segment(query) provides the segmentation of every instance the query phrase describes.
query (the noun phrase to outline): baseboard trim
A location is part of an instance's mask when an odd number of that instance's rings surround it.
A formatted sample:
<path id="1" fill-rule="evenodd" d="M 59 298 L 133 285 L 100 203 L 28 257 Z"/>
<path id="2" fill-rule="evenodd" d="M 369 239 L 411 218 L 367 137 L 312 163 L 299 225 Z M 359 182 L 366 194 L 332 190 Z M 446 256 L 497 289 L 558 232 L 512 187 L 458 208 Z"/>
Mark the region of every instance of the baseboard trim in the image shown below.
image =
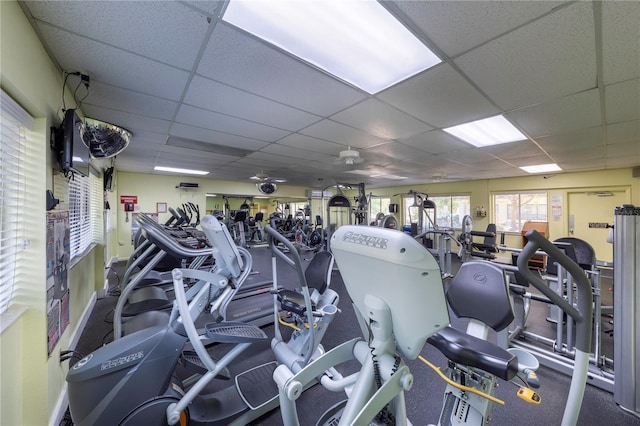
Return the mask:
<path id="1" fill-rule="evenodd" d="M 69 345 L 68 345 L 70 349 L 75 349 L 78 343 L 82 333 L 86 326 L 97 300 L 97 294 L 95 291 L 87 304 L 74 331 L 70 338 Z M 62 420 L 68 407 L 68 402 L 67 385 L 65 381 L 55 405 L 49 424 L 51 426 L 58 426 Z"/>
<path id="2" fill-rule="evenodd" d="M 110 269 L 113 263 L 117 263 L 119 261 L 118 257 L 114 256 L 110 258 L 106 265 L 105 269 Z"/>

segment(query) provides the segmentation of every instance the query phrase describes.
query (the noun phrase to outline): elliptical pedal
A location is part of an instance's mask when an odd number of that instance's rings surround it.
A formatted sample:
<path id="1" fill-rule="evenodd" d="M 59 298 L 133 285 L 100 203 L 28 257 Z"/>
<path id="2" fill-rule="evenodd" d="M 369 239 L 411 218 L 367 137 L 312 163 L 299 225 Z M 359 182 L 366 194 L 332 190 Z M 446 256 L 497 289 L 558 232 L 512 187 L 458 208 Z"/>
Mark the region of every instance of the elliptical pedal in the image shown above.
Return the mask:
<path id="1" fill-rule="evenodd" d="M 227 343 L 245 343 L 261 341 L 267 339 L 267 335 L 257 326 L 240 322 L 222 322 L 220 323 L 210 323 L 205 325 L 206 334 L 209 339 L 214 342 Z"/>
<path id="2" fill-rule="evenodd" d="M 243 400 L 252 410 L 256 410 L 274 399 L 278 397 L 278 389 L 276 384 L 272 377 L 277 365 L 276 361 L 272 361 L 258 366 L 241 373 L 235 377 L 236 386 L 239 394 Z"/>
<path id="3" fill-rule="evenodd" d="M 183 366 L 188 369 L 198 374 L 203 375 L 209 371 L 195 351 L 186 351 L 186 350 L 182 352 L 180 360 Z M 231 376 L 229 370 L 226 366 L 221 372 L 216 375 L 216 379 L 226 380 L 230 380 Z"/>

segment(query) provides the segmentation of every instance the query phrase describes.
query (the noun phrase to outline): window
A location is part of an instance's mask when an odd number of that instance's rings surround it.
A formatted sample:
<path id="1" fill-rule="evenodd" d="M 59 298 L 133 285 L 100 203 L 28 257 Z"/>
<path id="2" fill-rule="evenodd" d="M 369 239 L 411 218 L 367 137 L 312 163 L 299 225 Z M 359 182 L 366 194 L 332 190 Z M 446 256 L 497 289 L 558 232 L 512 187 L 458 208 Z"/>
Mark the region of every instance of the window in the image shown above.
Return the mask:
<path id="1" fill-rule="evenodd" d="M 434 202 L 436 206 L 436 216 L 435 220 L 438 228 L 461 229 L 462 220 L 464 216 L 470 214 L 470 196 L 429 196 L 428 199 Z M 411 197 L 405 197 L 404 202 L 406 212 L 405 219 L 405 225 L 418 222 L 419 209 L 414 206 L 414 199 L 412 195 Z M 425 226 L 431 226 L 428 222 L 428 218 L 424 217 Z M 428 209 L 425 211 L 431 215 L 433 212 Z"/>
<path id="2" fill-rule="evenodd" d="M 389 205 L 391 202 L 390 198 L 380 197 L 371 197 L 369 205 L 370 216 L 369 220 L 372 222 L 376 221 L 377 215 L 381 213 L 385 216 L 389 214 Z"/>
<path id="3" fill-rule="evenodd" d="M 16 103 L 2 90 L 0 106 L 1 114 L 0 127 L 1 131 L 0 148 L 0 314 L 9 307 L 20 279 L 21 265 L 25 264 L 21 261 L 25 256 L 24 249 L 28 244 L 26 233 L 26 222 L 21 214 L 26 207 L 26 201 L 27 151 L 27 132 L 33 125 L 33 118 Z"/>
<path id="4" fill-rule="evenodd" d="M 68 180 L 68 201 L 70 236 L 70 253 L 71 259 L 81 255 L 94 243 L 102 243 L 103 227 L 103 220 L 102 183 L 97 173 L 91 167 L 89 176 L 85 177 L 80 175 L 75 175 Z"/>
<path id="5" fill-rule="evenodd" d="M 461 229 L 464 216 L 469 215 L 471 210 L 470 205 L 470 196 L 466 195 L 454 195 L 450 196 L 431 196 L 428 198 L 436 204 L 436 223 L 439 228 Z"/>
<path id="6" fill-rule="evenodd" d="M 502 193 L 493 195 L 493 211 L 494 221 L 498 231 L 511 232 L 520 232 L 525 222 L 530 221 L 547 221 L 547 192 L 526 192 L 524 193 Z"/>

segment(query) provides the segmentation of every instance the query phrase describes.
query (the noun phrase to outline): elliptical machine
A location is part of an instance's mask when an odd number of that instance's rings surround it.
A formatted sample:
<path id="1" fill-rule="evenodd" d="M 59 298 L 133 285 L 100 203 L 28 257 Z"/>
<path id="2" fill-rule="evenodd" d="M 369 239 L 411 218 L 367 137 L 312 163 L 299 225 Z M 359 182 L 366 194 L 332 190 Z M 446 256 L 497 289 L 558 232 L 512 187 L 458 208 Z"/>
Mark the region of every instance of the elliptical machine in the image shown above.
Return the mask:
<path id="1" fill-rule="evenodd" d="M 231 384 L 218 390 L 209 390 L 212 382 L 253 343 L 267 340 L 266 333 L 256 326 L 237 322 L 211 322 L 198 329 L 194 322 L 206 311 L 213 313 L 221 311 L 251 271 L 252 260 L 247 251 L 236 247 L 227 229 L 212 216 L 204 216 L 202 227 L 213 247 L 212 254 L 215 259 L 215 269 L 211 272 L 187 269 L 176 269 L 172 272 L 176 299 L 168 325 L 148 328 L 125 336 L 93 352 L 72 366 L 67 376 L 70 413 L 76 425 L 134 425 L 179 424 L 214 425 L 245 424 L 278 406 L 277 388 L 271 377 L 278 363 L 297 371 L 309 362 L 314 354 L 321 354 L 320 340 L 337 311 L 338 295 L 325 287 L 321 295 L 313 302 L 306 282 L 310 275 L 303 272 L 302 261 L 295 250 L 291 250 L 293 259 L 289 264 L 296 268 L 302 289 L 299 298 L 293 290 L 283 294 L 274 286 L 275 317 L 279 314 L 278 299 L 289 301 L 287 306 L 299 314 L 296 322 L 302 324 L 292 336 L 290 343 L 285 343 L 278 331 L 271 344 L 276 360 L 261 364 L 237 374 Z M 183 351 L 188 345 L 195 352 L 200 365 L 199 379 L 186 387 L 177 374 Z M 203 341 L 207 343 L 231 344 L 231 348 L 218 360 L 212 359 Z M 196 280 L 195 284 L 185 292 L 186 279 Z M 266 227 L 270 235 L 278 234 Z M 272 252 L 279 252 L 272 243 Z M 304 306 L 296 306 L 301 299 Z"/>

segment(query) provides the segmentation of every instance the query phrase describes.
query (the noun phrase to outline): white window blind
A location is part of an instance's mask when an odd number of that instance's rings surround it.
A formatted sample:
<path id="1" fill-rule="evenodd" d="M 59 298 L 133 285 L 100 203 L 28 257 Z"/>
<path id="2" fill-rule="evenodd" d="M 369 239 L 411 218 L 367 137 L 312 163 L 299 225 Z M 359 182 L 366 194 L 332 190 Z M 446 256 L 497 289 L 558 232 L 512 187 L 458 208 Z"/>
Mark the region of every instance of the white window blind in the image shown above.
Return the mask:
<path id="1" fill-rule="evenodd" d="M 101 179 L 94 170 L 90 167 L 90 173 L 87 177 L 75 174 L 69 179 L 68 190 L 69 223 L 70 229 L 70 253 L 71 259 L 81 255 L 94 243 L 102 243 L 103 227 L 103 202 L 102 183 Z"/>
<path id="2" fill-rule="evenodd" d="M 0 151 L 0 314 L 9 307 L 20 279 L 19 259 L 27 244 L 25 229 L 26 225 L 21 213 L 26 207 L 25 198 L 27 169 L 25 160 L 27 147 L 26 131 L 31 129 L 33 125 L 33 118 L 2 90 L 0 106 L 1 114 L 0 126 L 1 130 Z"/>

